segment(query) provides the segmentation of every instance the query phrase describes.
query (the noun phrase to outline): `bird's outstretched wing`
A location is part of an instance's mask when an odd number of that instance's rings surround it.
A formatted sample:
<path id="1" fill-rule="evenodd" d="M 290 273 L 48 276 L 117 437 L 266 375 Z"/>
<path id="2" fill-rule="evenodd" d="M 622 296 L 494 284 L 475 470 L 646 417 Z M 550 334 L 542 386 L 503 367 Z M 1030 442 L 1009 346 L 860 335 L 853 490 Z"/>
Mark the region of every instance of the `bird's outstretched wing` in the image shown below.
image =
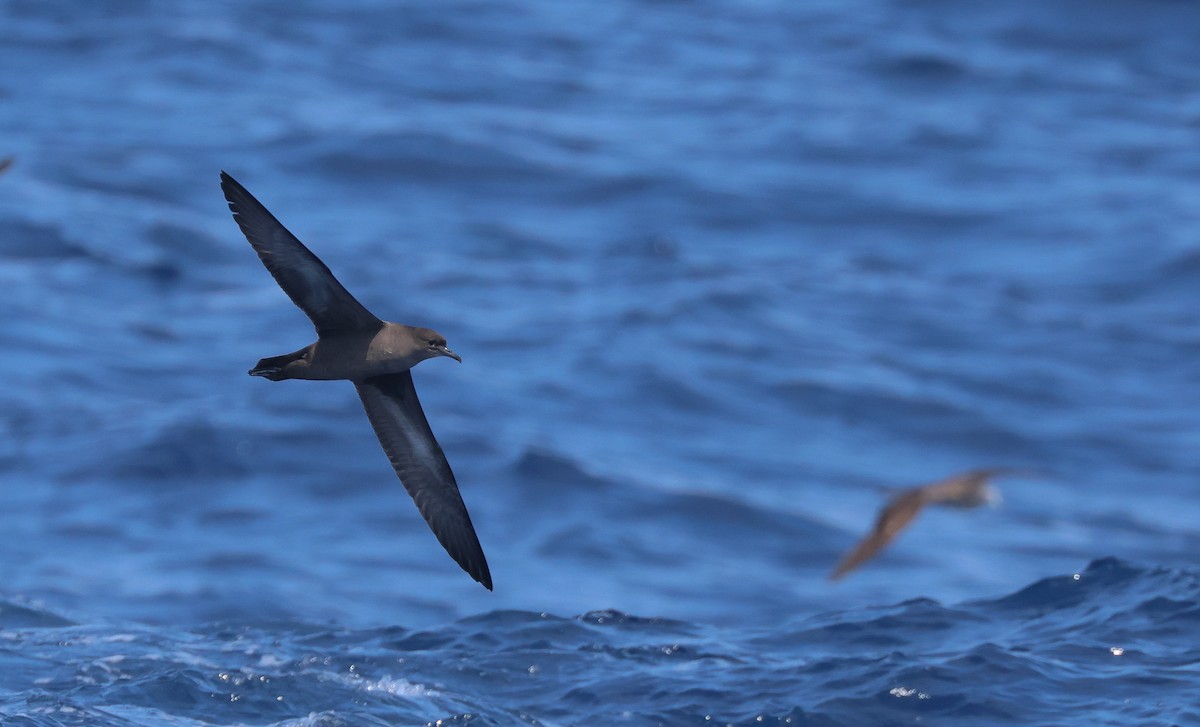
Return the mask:
<path id="1" fill-rule="evenodd" d="M 453 559 L 474 579 L 491 591 L 492 583 L 488 565 L 450 467 L 427 422 L 417 396 L 410 372 L 405 372 L 369 378 L 355 384 L 369 419 L 394 469 L 436 537 Z"/>
<path id="2" fill-rule="evenodd" d="M 902 492 L 889 501 L 879 514 L 871 532 L 843 557 L 830 576 L 830 580 L 837 580 L 878 553 L 885 547 L 916 517 L 925 503 L 923 488 L 915 488 Z"/>
<path id="3" fill-rule="evenodd" d="M 373 330 L 382 327 L 382 322 L 357 301 L 336 279 L 325 264 L 310 251 L 275 218 L 271 213 L 240 184 L 225 172 L 221 172 L 221 186 L 235 220 L 265 266 L 286 294 L 312 321 L 319 336 L 340 331 Z"/>

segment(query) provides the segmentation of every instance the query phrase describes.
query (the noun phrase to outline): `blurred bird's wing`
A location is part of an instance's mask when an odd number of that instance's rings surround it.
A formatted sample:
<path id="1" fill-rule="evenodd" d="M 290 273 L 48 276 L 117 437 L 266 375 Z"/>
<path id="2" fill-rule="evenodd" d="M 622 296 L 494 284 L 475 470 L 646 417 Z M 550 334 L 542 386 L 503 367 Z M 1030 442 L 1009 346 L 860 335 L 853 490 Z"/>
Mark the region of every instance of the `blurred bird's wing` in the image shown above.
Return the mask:
<path id="1" fill-rule="evenodd" d="M 925 503 L 924 488 L 914 488 L 902 492 L 889 501 L 879 513 L 872 531 L 843 557 L 829 577 L 832 580 L 838 580 L 886 547 L 917 515 Z"/>

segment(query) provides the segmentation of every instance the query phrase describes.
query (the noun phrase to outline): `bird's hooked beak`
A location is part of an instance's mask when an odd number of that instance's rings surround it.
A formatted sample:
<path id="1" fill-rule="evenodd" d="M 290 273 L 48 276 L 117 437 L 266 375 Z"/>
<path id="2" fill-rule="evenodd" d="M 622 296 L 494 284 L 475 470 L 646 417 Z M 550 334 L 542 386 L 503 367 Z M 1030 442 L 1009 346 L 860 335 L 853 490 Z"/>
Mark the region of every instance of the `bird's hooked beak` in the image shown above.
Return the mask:
<path id="1" fill-rule="evenodd" d="M 440 355 L 452 358 L 460 363 L 462 362 L 462 358 L 446 346 L 438 346 L 436 349 Z"/>

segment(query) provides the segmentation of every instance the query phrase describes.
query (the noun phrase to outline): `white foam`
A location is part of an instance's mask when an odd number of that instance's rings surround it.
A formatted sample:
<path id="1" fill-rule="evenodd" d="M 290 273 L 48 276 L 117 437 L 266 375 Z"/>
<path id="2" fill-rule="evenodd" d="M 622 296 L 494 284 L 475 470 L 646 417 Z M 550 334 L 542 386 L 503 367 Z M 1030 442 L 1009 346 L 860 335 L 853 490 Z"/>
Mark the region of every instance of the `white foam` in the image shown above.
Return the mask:
<path id="1" fill-rule="evenodd" d="M 362 680 L 362 688 L 368 692 L 381 692 L 406 697 L 423 697 L 434 696 L 436 692 L 423 685 L 410 682 L 406 679 L 385 676 L 375 680 Z"/>

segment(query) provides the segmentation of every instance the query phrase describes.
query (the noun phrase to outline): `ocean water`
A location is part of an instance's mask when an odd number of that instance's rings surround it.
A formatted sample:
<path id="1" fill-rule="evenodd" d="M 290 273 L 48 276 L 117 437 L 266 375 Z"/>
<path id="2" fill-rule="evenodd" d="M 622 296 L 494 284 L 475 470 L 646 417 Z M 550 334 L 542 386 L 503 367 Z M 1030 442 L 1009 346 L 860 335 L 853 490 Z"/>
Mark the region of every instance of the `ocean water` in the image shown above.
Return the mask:
<path id="1" fill-rule="evenodd" d="M 941 1 L 816 3 L 619 0 L 608 3 L 438 3 L 118 0 L 90 5 L 0 0 L 0 157 L 15 158 L 0 180 L 0 715 L 3 725 L 1200 724 L 1200 287 L 1200 8 L 1190 3 L 1016 2 L 984 8 Z M 413 372 L 428 417 L 454 468 L 496 580 L 493 594 L 473 583 L 442 551 L 390 470 L 348 382 L 268 382 L 245 375 L 254 362 L 310 343 L 313 330 L 258 262 L 231 218 L 218 187 L 218 170 L 231 172 L 321 257 L 360 300 L 382 318 L 437 328 L 464 359 L 422 362 Z M 882 555 L 836 585 L 826 579 L 837 558 L 867 530 L 888 491 L 982 465 L 1021 467 L 1030 474 L 1001 480 L 1002 508 L 927 512 Z"/>

